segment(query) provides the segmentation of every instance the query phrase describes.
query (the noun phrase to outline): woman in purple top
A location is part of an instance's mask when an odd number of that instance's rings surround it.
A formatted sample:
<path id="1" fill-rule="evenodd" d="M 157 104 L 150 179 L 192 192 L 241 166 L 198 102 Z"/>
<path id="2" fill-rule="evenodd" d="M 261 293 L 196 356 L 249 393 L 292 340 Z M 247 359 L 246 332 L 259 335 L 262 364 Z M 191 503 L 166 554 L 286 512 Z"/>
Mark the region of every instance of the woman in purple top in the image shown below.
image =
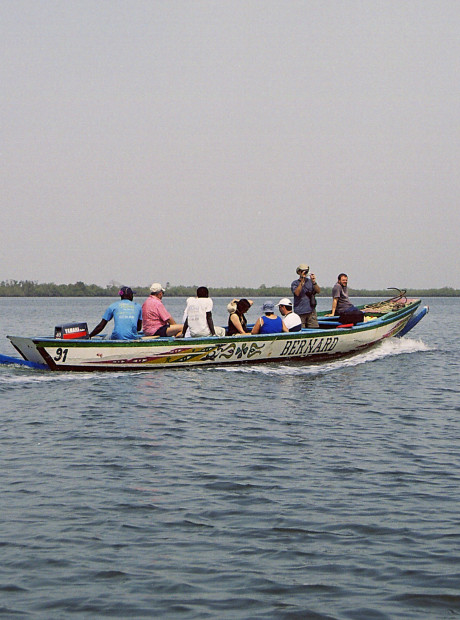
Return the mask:
<path id="1" fill-rule="evenodd" d="M 275 307 L 273 302 L 270 301 L 263 304 L 262 308 L 264 315 L 258 318 L 251 332 L 253 334 L 263 334 L 287 332 L 289 331 L 280 317 L 275 314 L 274 311 Z"/>

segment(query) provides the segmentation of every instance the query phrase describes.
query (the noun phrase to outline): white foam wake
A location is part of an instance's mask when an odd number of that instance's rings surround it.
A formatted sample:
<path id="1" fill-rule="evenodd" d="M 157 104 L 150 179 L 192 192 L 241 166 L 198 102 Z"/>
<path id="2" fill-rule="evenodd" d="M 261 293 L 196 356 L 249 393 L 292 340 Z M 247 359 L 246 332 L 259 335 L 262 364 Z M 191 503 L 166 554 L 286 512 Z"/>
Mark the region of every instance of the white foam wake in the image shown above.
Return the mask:
<path id="1" fill-rule="evenodd" d="M 428 351 L 431 349 L 420 340 L 391 338 L 383 341 L 378 345 L 370 350 L 349 358 L 338 359 L 330 362 L 318 362 L 314 363 L 308 362 L 304 364 L 297 362 L 289 365 L 283 364 L 279 364 L 275 366 L 275 363 L 267 365 L 221 367 L 219 369 L 228 372 L 238 372 L 272 374 L 295 375 L 301 374 L 306 375 L 310 374 L 313 375 L 335 371 L 344 368 L 356 366 L 388 357 L 403 354 L 410 354 Z"/>
<path id="2" fill-rule="evenodd" d="M 80 380 L 87 380 L 91 378 L 91 373 L 58 373 L 47 370 L 38 370 L 25 367 L 15 367 L 6 365 L 1 367 L 0 374 L 0 384 L 36 384 L 54 382 L 62 382 Z"/>

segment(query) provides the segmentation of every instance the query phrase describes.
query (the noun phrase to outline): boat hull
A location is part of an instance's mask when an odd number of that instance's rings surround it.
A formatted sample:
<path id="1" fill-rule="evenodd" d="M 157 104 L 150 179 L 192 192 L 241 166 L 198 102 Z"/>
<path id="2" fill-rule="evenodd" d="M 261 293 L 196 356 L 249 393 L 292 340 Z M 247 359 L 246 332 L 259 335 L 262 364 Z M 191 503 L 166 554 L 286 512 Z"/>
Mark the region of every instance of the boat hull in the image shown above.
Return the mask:
<path id="1" fill-rule="evenodd" d="M 46 364 L 52 371 L 109 371 L 169 368 L 295 360 L 314 362 L 355 353 L 373 346 L 385 338 L 395 336 L 405 328 L 420 304 L 420 300 L 409 300 L 403 307 L 352 327 L 338 327 L 336 322 L 320 316 L 321 329 L 306 329 L 299 332 L 263 335 L 252 335 L 225 337 L 188 338 L 184 339 L 164 338 L 117 341 L 99 339 L 65 340 L 50 338 L 27 338 L 15 336 L 7 336 L 24 359 L 37 364 Z"/>

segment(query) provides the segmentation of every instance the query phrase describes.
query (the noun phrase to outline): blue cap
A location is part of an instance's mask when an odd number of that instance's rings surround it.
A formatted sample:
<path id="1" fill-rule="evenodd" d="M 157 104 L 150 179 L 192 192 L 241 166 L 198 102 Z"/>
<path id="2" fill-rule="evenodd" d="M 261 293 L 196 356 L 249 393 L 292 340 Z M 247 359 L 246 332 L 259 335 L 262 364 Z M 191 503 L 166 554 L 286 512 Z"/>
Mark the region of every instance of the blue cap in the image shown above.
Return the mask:
<path id="1" fill-rule="evenodd" d="M 273 313 L 275 309 L 274 303 L 272 301 L 268 301 L 263 304 L 262 309 L 264 313 L 272 312 Z"/>

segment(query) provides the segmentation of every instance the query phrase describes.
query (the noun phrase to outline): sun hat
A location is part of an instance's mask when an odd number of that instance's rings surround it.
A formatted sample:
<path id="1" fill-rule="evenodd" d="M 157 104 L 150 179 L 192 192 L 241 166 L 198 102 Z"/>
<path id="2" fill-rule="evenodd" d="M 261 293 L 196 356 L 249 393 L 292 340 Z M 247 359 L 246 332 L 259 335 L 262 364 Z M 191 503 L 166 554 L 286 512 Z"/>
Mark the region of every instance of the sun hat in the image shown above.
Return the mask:
<path id="1" fill-rule="evenodd" d="M 234 313 L 237 309 L 236 303 L 234 302 L 230 302 L 227 306 L 227 310 L 229 313 L 230 314 Z"/>
<path id="2" fill-rule="evenodd" d="M 269 313 L 269 312 L 273 313 L 275 308 L 275 306 L 273 302 L 272 301 L 268 301 L 263 304 L 262 309 L 264 313 Z"/>
<path id="3" fill-rule="evenodd" d="M 118 294 L 120 296 L 134 295 L 137 293 L 130 288 L 131 287 L 126 286 L 122 286 L 119 291 Z"/>
<path id="4" fill-rule="evenodd" d="M 162 287 L 161 283 L 155 282 L 150 286 L 150 290 L 152 293 L 156 293 L 162 291 L 164 292 L 166 290 Z"/>
<path id="5" fill-rule="evenodd" d="M 309 270 L 309 265 L 305 264 L 301 264 L 297 267 L 296 272 L 298 274 L 299 274 L 304 271 L 307 271 L 308 274 Z"/>
<path id="6" fill-rule="evenodd" d="M 277 306 L 283 305 L 284 306 L 292 306 L 292 302 L 290 299 L 286 298 L 282 298 L 276 305 Z"/>

